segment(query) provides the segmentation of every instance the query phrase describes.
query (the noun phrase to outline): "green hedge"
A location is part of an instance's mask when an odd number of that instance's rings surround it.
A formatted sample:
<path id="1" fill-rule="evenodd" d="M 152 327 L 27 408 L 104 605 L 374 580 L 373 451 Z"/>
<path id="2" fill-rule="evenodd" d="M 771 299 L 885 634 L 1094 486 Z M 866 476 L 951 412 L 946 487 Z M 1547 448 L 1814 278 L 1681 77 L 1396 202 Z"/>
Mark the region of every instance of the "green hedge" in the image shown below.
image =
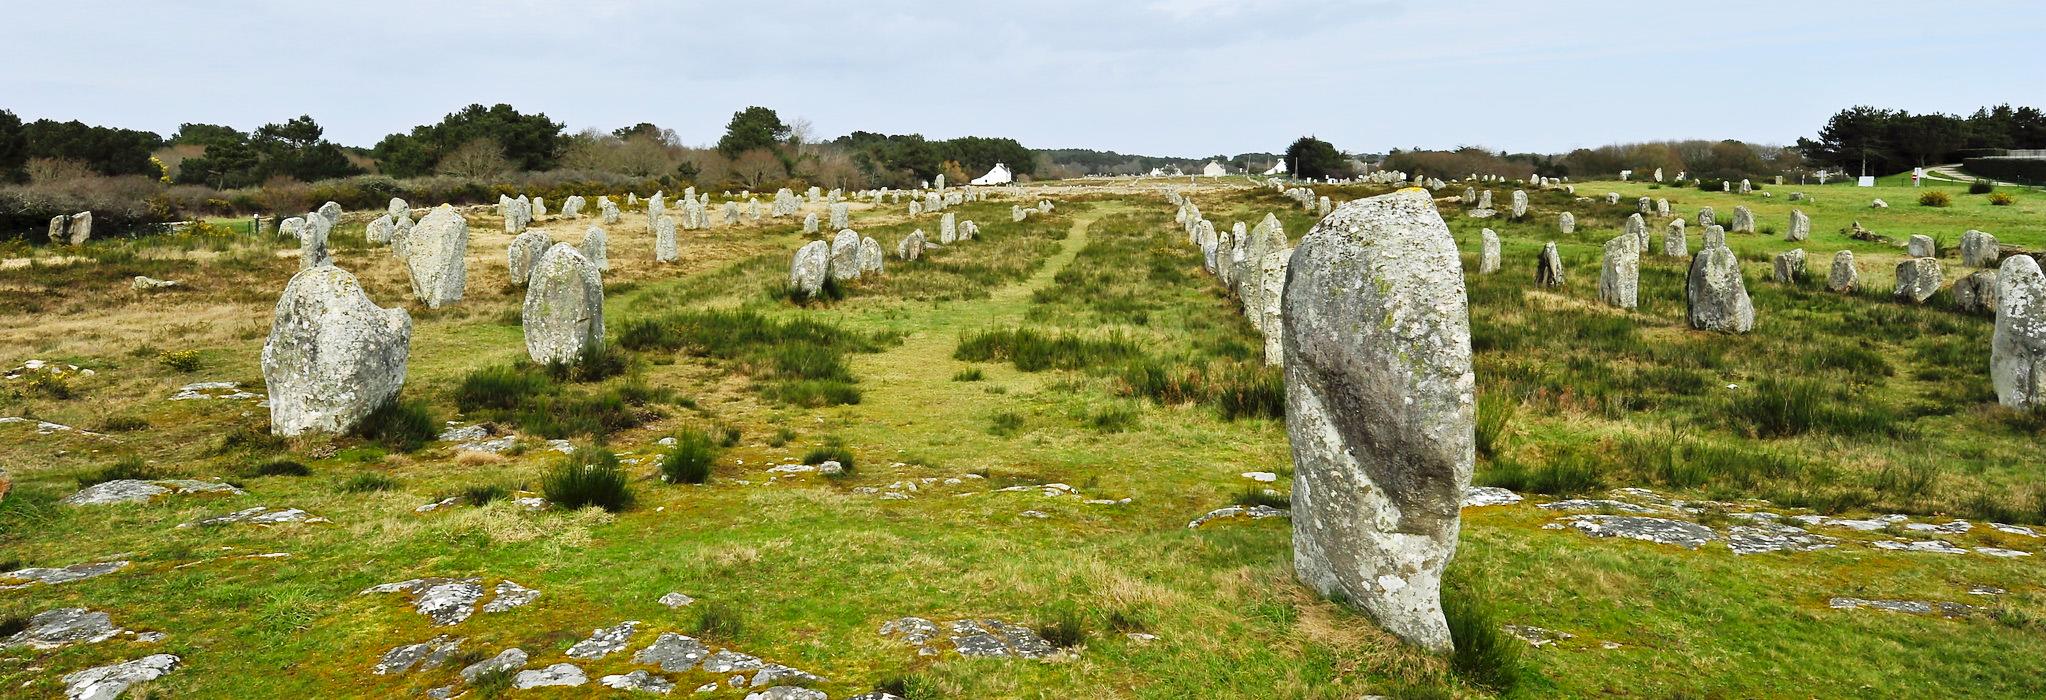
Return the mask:
<path id="1" fill-rule="evenodd" d="M 1969 158 L 1963 161 L 1964 169 L 1971 174 L 2002 180 L 2036 184 L 2046 183 L 2046 159 L 2000 157 Z"/>

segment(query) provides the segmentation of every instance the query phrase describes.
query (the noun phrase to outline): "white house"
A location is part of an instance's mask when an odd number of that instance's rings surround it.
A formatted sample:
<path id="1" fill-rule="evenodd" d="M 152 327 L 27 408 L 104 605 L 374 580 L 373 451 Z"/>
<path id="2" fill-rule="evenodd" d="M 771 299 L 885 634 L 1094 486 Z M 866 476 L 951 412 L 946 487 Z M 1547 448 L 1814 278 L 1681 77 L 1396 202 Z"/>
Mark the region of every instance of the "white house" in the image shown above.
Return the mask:
<path id="1" fill-rule="evenodd" d="M 971 181 L 971 185 L 995 185 L 1008 184 L 1013 181 L 1013 175 L 1005 164 L 998 163 L 984 175 Z"/>
<path id="2" fill-rule="evenodd" d="M 1221 177 L 1227 175 L 1227 169 L 1218 162 L 1211 161 L 1203 167 L 1202 175 L 1208 177 Z"/>
<path id="3" fill-rule="evenodd" d="M 1274 166 L 1263 173 L 1263 175 L 1269 176 L 1286 174 L 1288 171 L 1284 159 L 1280 159 Z"/>

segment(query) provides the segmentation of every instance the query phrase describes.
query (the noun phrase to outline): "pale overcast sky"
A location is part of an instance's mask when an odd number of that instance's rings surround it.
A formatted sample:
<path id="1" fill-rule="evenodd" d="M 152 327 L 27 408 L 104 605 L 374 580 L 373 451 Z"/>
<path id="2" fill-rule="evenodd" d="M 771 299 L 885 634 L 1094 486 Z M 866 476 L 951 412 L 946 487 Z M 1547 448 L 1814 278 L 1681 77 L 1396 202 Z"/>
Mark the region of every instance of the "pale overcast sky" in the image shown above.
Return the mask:
<path id="1" fill-rule="evenodd" d="M 650 121 L 675 130 L 689 143 L 713 142 L 733 111 L 756 103 L 809 121 L 824 138 L 853 131 L 1014 137 L 1029 147 L 1082 147 L 1185 157 L 1282 149 L 1295 136 L 1312 132 L 1352 152 L 1478 144 L 1517 151 L 1562 152 L 1574 147 L 1660 138 L 1730 138 L 1781 144 L 1814 132 L 1833 111 L 1856 104 L 1959 113 L 1993 103 L 2046 105 L 2046 1 L 1573 0 L 1298 2 L 1291 0 L 1033 0 L 1029 2 L 656 2 L 597 0 L 254 2 L 23 0 L 7 7 L 10 28 L 0 40 L 0 105 L 27 120 L 47 117 L 171 133 L 182 122 L 224 123 L 242 129 L 310 113 L 342 144 L 363 146 L 476 101 L 544 112 L 574 130 Z"/>

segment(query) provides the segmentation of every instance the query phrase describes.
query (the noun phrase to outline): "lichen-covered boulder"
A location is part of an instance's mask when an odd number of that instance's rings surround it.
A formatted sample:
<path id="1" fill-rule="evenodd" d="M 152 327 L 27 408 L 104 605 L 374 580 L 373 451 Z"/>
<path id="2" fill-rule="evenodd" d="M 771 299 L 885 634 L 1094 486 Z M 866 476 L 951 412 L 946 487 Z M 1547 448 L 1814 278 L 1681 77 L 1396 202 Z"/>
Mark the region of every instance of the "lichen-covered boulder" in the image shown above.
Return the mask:
<path id="1" fill-rule="evenodd" d="M 1474 387 L 1466 293 L 1455 242 L 1425 190 L 1411 189 L 1344 204 L 1310 230 L 1294 253 L 1283 298 L 1287 423 L 1295 464 L 1292 516 L 1296 577 L 1319 593 L 1352 602 L 1394 635 L 1431 651 L 1447 651 L 1453 646 L 1440 604 L 1440 576 L 1456 550 L 1461 497 L 1469 484 L 1474 456 Z"/>
<path id="2" fill-rule="evenodd" d="M 608 257 L 608 237 L 603 229 L 594 225 L 587 228 L 585 234 L 577 247 L 579 251 L 601 271 L 609 270 Z"/>
<path id="3" fill-rule="evenodd" d="M 850 204 L 841 202 L 830 205 L 829 210 L 829 226 L 834 229 L 843 229 L 849 227 Z"/>
<path id="4" fill-rule="evenodd" d="M 1712 207 L 1702 207 L 1697 216 L 1697 224 L 1702 228 L 1716 224 L 1716 213 Z"/>
<path id="5" fill-rule="evenodd" d="M 1744 206 L 1735 206 L 1731 230 L 1737 233 L 1756 233 L 1756 224 L 1751 210 Z"/>
<path id="6" fill-rule="evenodd" d="M 318 208 L 317 213 L 326 220 L 327 226 L 329 229 L 338 224 L 343 212 L 342 206 L 336 202 L 332 201 L 328 201 Z"/>
<path id="7" fill-rule="evenodd" d="M 883 273 L 885 266 L 885 254 L 881 245 L 874 239 L 870 237 L 864 237 L 861 241 L 858 257 L 862 275 Z"/>
<path id="8" fill-rule="evenodd" d="M 831 261 L 831 244 L 821 240 L 807 242 L 793 255 L 790 272 L 789 288 L 802 295 L 808 297 L 819 294 L 828 275 Z"/>
<path id="9" fill-rule="evenodd" d="M 1662 251 L 1665 256 L 1674 257 L 1685 257 L 1689 255 L 1685 227 L 1685 219 L 1678 218 L 1671 221 L 1665 230 L 1662 242 Z"/>
<path id="10" fill-rule="evenodd" d="M 1916 257 L 1901 262 L 1897 265 L 1893 296 L 1899 300 L 1922 304 L 1941 288 L 1943 284 L 1942 269 L 1937 258 L 1927 257 Z"/>
<path id="11" fill-rule="evenodd" d="M 1785 240 L 1794 242 L 1808 240 L 1811 232 L 1811 222 L 1808 216 L 1800 210 L 1792 209 L 1789 227 Z"/>
<path id="12" fill-rule="evenodd" d="M 1907 254 L 1914 258 L 1936 258 L 1938 254 L 1936 241 L 1929 236 L 1914 234 L 1907 241 Z"/>
<path id="13" fill-rule="evenodd" d="M 1647 232 L 1645 220 L 1642 214 L 1636 213 L 1630 215 L 1624 224 L 1624 233 L 1635 238 L 1637 252 L 1644 254 L 1651 249 L 1651 242 Z"/>
<path id="14" fill-rule="evenodd" d="M 1599 282 L 1599 298 L 1601 302 L 1617 308 L 1632 309 L 1638 307 L 1638 298 L 1640 255 L 1637 236 L 1624 233 L 1604 243 L 1601 272 Z"/>
<path id="15" fill-rule="evenodd" d="M 921 230 L 917 230 L 905 236 L 897 245 L 897 258 L 908 262 L 918 260 L 923 253 L 926 236 Z"/>
<path id="16" fill-rule="evenodd" d="M 1995 329 L 1992 338 L 1991 366 L 1992 382 L 2000 403 L 2014 409 L 2040 409 L 2046 406 L 2046 278 L 2036 260 L 2029 256 L 2017 255 L 2004 260 L 1998 270 Z"/>
<path id="17" fill-rule="evenodd" d="M 1955 309 L 1965 313 L 1995 312 L 1997 305 L 1998 272 L 1994 270 L 1976 270 L 1970 273 L 1964 273 L 1955 283 L 1951 291 Z"/>
<path id="18" fill-rule="evenodd" d="M 1827 285 L 1829 290 L 1835 292 L 1845 293 L 1854 291 L 1858 285 L 1858 272 L 1852 251 L 1842 250 L 1835 254 L 1829 273 Z"/>
<path id="19" fill-rule="evenodd" d="M 1576 226 L 1574 215 L 1570 212 L 1561 212 L 1558 217 L 1558 231 L 1564 234 L 1570 234 L 1574 233 Z"/>
<path id="20" fill-rule="evenodd" d="M 958 234 L 955 213 L 947 212 L 941 216 L 940 227 L 940 244 L 949 245 L 955 243 L 958 239 Z"/>
<path id="21" fill-rule="evenodd" d="M 525 286 L 539 260 L 554 243 L 548 233 L 535 229 L 526 231 L 513 238 L 507 249 L 508 274 L 512 283 L 518 286 Z"/>
<path id="22" fill-rule="evenodd" d="M 1806 275 L 1806 252 L 1801 248 L 1779 253 L 1773 257 L 1772 277 L 1773 281 L 1786 284 L 1797 284 L 1803 281 Z"/>
<path id="23" fill-rule="evenodd" d="M 370 221 L 365 228 L 365 240 L 372 244 L 386 244 L 390 243 L 396 227 L 394 218 L 386 213 Z"/>
<path id="24" fill-rule="evenodd" d="M 1492 274 L 1498 271 L 1501 263 L 1500 256 L 1501 243 L 1498 235 L 1492 229 L 1486 228 L 1481 230 L 1481 245 L 1479 267 L 1478 274 Z"/>
<path id="25" fill-rule="evenodd" d="M 1693 329 L 1744 334 L 1752 330 L 1755 318 L 1754 307 L 1746 289 L 1738 258 L 1732 250 L 1723 245 L 1707 245 L 1693 257 L 1686 283 L 1687 320 Z"/>
<path id="26" fill-rule="evenodd" d="M 1556 244 L 1552 241 L 1546 244 L 1539 256 L 1534 280 L 1539 287 L 1559 287 L 1564 285 L 1566 281 L 1564 270 Z"/>
<path id="27" fill-rule="evenodd" d="M 679 258 L 679 249 L 676 233 L 676 221 L 672 216 L 662 215 L 655 221 L 655 255 L 657 262 L 665 263 L 676 262 Z"/>
<path id="28" fill-rule="evenodd" d="M 862 245 L 862 237 L 856 232 L 848 229 L 839 231 L 830 243 L 830 258 L 829 273 L 833 279 L 844 281 L 858 278 L 863 270 L 860 257 Z"/>
<path id="29" fill-rule="evenodd" d="M 1516 189 L 1512 194 L 1511 207 L 1511 216 L 1515 219 L 1519 219 L 1526 216 L 1528 205 L 1528 197 L 1525 191 Z"/>
<path id="30" fill-rule="evenodd" d="M 403 239 L 405 250 L 402 256 L 407 265 L 415 297 L 429 308 L 438 308 L 462 299 L 466 285 L 466 254 L 469 238 L 468 223 L 449 205 L 443 204 L 421 219 Z"/>
<path id="31" fill-rule="evenodd" d="M 604 336 L 603 295 L 601 276 L 596 265 L 573 246 L 560 242 L 546 250 L 533 269 L 522 309 L 522 323 L 525 341 L 531 360 L 540 364 L 573 363 L 602 344 Z"/>
<path id="32" fill-rule="evenodd" d="M 1726 232 L 1722 227 L 1716 224 L 1703 225 L 1701 248 L 1727 247 Z"/>
<path id="33" fill-rule="evenodd" d="M 405 380 L 412 320 L 401 308 L 384 309 L 376 306 L 353 275 L 329 264 L 303 270 L 292 277 L 275 307 L 272 328 L 261 354 L 261 366 L 267 387 L 273 433 L 287 437 L 316 432 L 340 434 L 348 432 L 373 410 L 395 399 Z"/>
<path id="34" fill-rule="evenodd" d="M 1968 267 L 1977 268 L 1985 268 L 1995 266 L 1999 261 L 2001 254 L 1999 242 L 1994 235 L 1976 230 L 1969 230 L 1962 235 L 1960 245 L 1963 264 Z"/>

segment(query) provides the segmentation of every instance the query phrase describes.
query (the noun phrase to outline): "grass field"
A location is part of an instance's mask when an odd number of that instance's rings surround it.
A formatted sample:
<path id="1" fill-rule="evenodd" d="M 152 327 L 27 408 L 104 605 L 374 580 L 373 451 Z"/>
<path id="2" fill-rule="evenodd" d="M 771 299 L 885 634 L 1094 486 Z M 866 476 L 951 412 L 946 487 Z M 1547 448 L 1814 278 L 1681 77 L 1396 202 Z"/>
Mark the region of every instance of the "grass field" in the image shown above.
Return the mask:
<path id="1" fill-rule="evenodd" d="M 842 299 L 795 305 L 782 292 L 789 256 L 805 239 L 795 218 L 683 233 L 681 263 L 658 267 L 641 215 L 611 227 L 606 318 L 627 365 L 616 377 L 506 389 L 524 353 L 498 219 L 472 211 L 469 296 L 436 312 L 412 304 L 397 260 L 361 241 L 361 220 L 336 227 L 334 256 L 382 305 L 407 305 L 417 321 L 405 394 L 441 422 L 492 419 L 529 438 L 521 451 L 483 456 L 437 442 L 410 452 L 361 438 L 266 441 L 267 413 L 249 400 L 167 401 L 183 384 L 229 380 L 260 393 L 258 361 L 276 294 L 296 268 L 295 243 L 228 238 L 93 243 L 71 261 L 48 249 L 6 253 L 32 262 L 0 269 L 0 366 L 41 358 L 96 370 L 68 383 L 0 383 L 0 411 L 106 433 L 99 437 L 0 423 L 0 460 L 17 484 L 0 507 L 0 570 L 128 559 L 131 569 L 86 581 L 0 592 L 0 620 L 73 605 L 108 611 L 118 626 L 169 634 L 157 644 L 121 639 L 52 651 L 0 650 L 0 686 L 26 697 L 61 697 L 61 674 L 159 651 L 181 655 L 185 667 L 148 686 L 152 697 L 396 697 L 456 682 L 452 668 L 387 677 L 369 673 L 384 650 L 448 633 L 466 637 L 464 662 L 517 645 L 545 667 L 597 628 L 641 620 L 631 651 L 672 630 L 818 674 L 834 699 L 885 687 L 913 699 L 995 697 L 2036 697 L 2046 694 L 2046 597 L 2038 559 L 1879 551 L 1859 543 L 1920 534 L 1839 531 L 1840 548 L 1739 556 L 1720 543 L 1695 550 L 1545 528 L 1559 514 L 1525 505 L 1467 509 L 1449 595 L 1473 619 L 1566 631 L 1575 638 L 1534 650 L 1514 639 L 1490 658 L 1439 659 L 1402 648 L 1360 615 L 1293 584 L 1285 520 L 1187 522 L 1230 503 L 1282 502 L 1241 472 L 1291 473 L 1277 369 L 1261 365 L 1262 342 L 1185 241 L 1157 184 L 1061 183 L 954 210 L 982 235 L 848 286 Z M 2039 447 L 2046 421 L 1997 408 L 1987 378 L 1989 318 L 1889 300 L 1889 271 L 1902 252 L 1840 234 L 1853 221 L 1899 240 L 1920 232 L 1953 244 L 1970 227 L 2027 250 L 2046 249 L 2046 194 L 2021 190 L 2008 208 L 1954 185 L 1950 208 L 1919 207 L 1911 187 L 1770 187 L 1774 198 L 1596 181 L 1575 186 L 1594 202 L 1538 191 L 1526 222 L 1467 219 L 1455 203 L 1441 207 L 1473 271 L 1481 227 L 1505 239 L 1502 271 L 1468 278 L 1483 431 L 1478 479 L 1545 500 L 1622 488 L 1844 516 L 1903 512 L 1918 522 L 2046 522 Z M 1728 337 L 1684 328 L 1681 260 L 1644 256 L 1640 310 L 1619 313 L 1596 304 L 1597 255 L 1642 195 L 1670 198 L 1676 216 L 1746 204 L 1773 235 L 1731 235 L 1759 313 L 1755 333 Z M 883 622 L 910 615 L 939 620 L 987 616 L 1058 631 L 1072 654 L 1059 663 L 919 655 L 876 633 Z M 507 496 L 537 491 L 563 457 L 538 439 L 548 432 L 621 457 L 634 502 L 624 510 L 529 510 Z M 396 596 L 356 594 L 379 583 L 431 576 L 508 579 L 543 592 L 532 605 L 436 628 Z M 232 480 L 248 493 L 85 508 L 56 502 L 127 457 L 156 474 Z M 1867 292 L 1847 296 L 1766 281 L 1792 206 L 1812 216 L 1811 261 L 1820 276 L 1836 249 L 1855 249 Z M 1193 194 L 1217 229 L 1276 213 L 1295 242 L 1315 220 L 1290 200 L 1232 177 Z M 707 484 L 666 484 L 653 464 L 665 436 L 714 435 Z M 1831 596 L 1969 602 L 1983 611 L 1960 619 L 1827 608 Z M 852 226 L 888 248 L 913 228 L 936 237 L 938 217 L 860 205 Z M 332 523 L 178 528 L 179 524 L 256 505 L 304 508 Z M 593 681 L 582 688 L 507 691 L 507 697 L 625 696 L 594 679 L 642 667 L 620 654 L 578 663 Z M 1558 291 L 1533 289 L 1534 256 L 1549 239 L 1560 244 L 1571 283 Z M 766 470 L 819 452 L 851 457 L 849 474 L 778 476 Z M 1977 527 L 1953 542 L 2036 551 L 2039 541 Z M 1058 210 L 1012 224 L 1008 206 L 1043 196 Z M 129 291 L 137 273 L 186 282 L 171 292 Z M 559 240 L 578 241 L 587 220 L 539 222 Z M 1384 188 L 1318 187 L 1340 203 Z M 1058 483 L 1080 497 L 998 489 Z M 472 502 L 421 514 L 417 506 L 463 494 Z M 682 694 L 717 675 L 672 673 Z M 1725 530 L 1728 512 L 1716 506 L 1694 519 Z M 1577 234 L 1555 234 L 1556 213 L 1575 213 Z M 698 601 L 672 610 L 655 601 L 672 590 Z M 306 475 L 264 466 L 282 458 L 309 466 Z"/>

